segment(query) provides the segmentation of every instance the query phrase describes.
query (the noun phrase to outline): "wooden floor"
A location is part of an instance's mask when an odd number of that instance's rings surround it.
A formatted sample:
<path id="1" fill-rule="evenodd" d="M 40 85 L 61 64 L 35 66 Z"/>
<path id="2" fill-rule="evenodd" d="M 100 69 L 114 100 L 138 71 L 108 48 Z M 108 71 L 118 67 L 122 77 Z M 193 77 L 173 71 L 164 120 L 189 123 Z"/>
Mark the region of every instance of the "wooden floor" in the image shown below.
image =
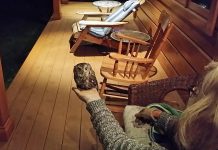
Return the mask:
<path id="1" fill-rule="evenodd" d="M 99 69 L 106 50 L 101 47 L 94 47 L 91 45 L 81 47 L 75 54 L 69 53 L 69 39 L 71 35 L 71 25 L 82 17 L 75 14 L 76 11 L 87 10 L 92 11 L 94 10 L 99 11 L 91 3 L 83 2 L 73 2 L 66 5 L 62 5 L 62 20 L 54 21 L 49 22 L 41 35 L 7 91 L 9 109 L 15 125 L 15 128 L 8 142 L 0 142 L 0 150 L 43 150 L 75 150 L 79 149 L 83 150 L 96 149 L 102 149 L 98 141 L 94 130 L 89 119 L 89 115 L 86 110 L 84 105 L 75 94 L 72 90 L 72 86 L 74 86 L 73 75 L 73 66 L 78 63 L 83 62 L 87 62 L 91 64 L 96 73 L 99 83 L 102 79 L 99 73 Z M 166 78 L 166 75 L 157 60 L 155 64 L 159 72 L 152 79 Z M 133 22 L 125 27 L 135 29 L 136 29 Z M 127 19 L 131 22 L 132 16 Z"/>

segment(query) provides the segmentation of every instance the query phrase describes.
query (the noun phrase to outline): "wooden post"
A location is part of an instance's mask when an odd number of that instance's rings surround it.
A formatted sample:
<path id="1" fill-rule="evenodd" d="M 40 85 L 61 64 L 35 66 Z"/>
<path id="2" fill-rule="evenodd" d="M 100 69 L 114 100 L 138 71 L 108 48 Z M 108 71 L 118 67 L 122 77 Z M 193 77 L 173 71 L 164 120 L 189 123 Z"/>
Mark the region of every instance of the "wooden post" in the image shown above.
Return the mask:
<path id="1" fill-rule="evenodd" d="M 12 132 L 14 127 L 13 124 L 13 122 L 9 115 L 9 111 L 8 108 L 6 95 L 3 77 L 2 66 L 0 61 L 0 141 L 4 141 L 8 140 L 8 139 Z"/>
<path id="2" fill-rule="evenodd" d="M 61 19 L 60 5 L 60 0 L 53 0 L 53 13 L 51 19 L 52 20 L 57 20 Z"/>
<path id="3" fill-rule="evenodd" d="M 61 4 L 68 4 L 69 0 L 61 0 Z"/>

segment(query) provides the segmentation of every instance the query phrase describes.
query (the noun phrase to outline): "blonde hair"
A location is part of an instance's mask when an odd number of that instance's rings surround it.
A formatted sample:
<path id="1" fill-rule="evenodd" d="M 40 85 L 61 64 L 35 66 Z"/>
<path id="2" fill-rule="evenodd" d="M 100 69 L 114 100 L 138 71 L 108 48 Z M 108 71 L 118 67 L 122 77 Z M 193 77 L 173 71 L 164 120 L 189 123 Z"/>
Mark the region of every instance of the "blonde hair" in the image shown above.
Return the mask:
<path id="1" fill-rule="evenodd" d="M 180 119 L 179 120 L 177 138 L 182 148 L 180 149 L 191 150 L 197 150 L 195 149 L 204 150 L 211 150 L 218 149 L 218 62 L 216 62 L 212 61 L 212 62 L 208 64 L 205 68 L 207 72 L 204 77 L 201 84 L 201 87 L 199 87 L 199 92 L 194 103 L 186 108 L 183 113 Z"/>

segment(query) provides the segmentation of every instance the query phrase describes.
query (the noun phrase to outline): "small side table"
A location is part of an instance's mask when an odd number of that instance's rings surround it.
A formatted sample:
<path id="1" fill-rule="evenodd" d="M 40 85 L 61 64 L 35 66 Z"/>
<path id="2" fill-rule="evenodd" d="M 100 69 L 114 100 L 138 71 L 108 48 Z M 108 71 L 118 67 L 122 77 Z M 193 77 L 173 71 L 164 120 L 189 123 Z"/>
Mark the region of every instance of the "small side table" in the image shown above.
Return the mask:
<path id="1" fill-rule="evenodd" d="M 102 8 L 106 8 L 107 9 L 107 13 L 111 13 L 113 9 L 114 8 L 119 6 L 122 4 L 120 2 L 111 0 L 101 0 L 97 1 L 94 1 L 93 4 L 94 5 L 98 8 L 100 12 L 102 12 Z"/>
<path id="2" fill-rule="evenodd" d="M 149 41 L 150 40 L 150 36 L 147 34 L 143 32 L 132 30 L 117 30 L 119 31 L 115 31 L 111 33 L 111 38 L 117 41 L 121 41 L 120 40 L 116 35 L 118 32 L 128 36 L 134 37 L 144 41 Z M 125 41 L 123 42 L 127 42 L 129 41 Z"/>

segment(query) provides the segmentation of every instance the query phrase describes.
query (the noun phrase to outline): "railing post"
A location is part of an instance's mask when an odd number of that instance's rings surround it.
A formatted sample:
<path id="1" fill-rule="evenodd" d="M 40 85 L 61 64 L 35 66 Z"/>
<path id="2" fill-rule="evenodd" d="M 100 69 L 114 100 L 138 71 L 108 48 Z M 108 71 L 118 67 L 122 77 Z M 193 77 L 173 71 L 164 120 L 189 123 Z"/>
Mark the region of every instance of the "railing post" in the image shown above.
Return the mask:
<path id="1" fill-rule="evenodd" d="M 61 4 L 68 4 L 69 0 L 61 0 Z"/>
<path id="2" fill-rule="evenodd" d="M 51 20 L 57 20 L 61 19 L 60 5 L 60 0 L 53 0 L 53 13 L 51 17 Z"/>
<path id="3" fill-rule="evenodd" d="M 9 114 L 8 106 L 7 103 L 7 99 L 5 89 L 3 74 L 1 62 L 0 60 L 0 141 L 4 141 L 8 140 L 8 139 L 11 134 L 13 130 L 13 122 Z"/>

